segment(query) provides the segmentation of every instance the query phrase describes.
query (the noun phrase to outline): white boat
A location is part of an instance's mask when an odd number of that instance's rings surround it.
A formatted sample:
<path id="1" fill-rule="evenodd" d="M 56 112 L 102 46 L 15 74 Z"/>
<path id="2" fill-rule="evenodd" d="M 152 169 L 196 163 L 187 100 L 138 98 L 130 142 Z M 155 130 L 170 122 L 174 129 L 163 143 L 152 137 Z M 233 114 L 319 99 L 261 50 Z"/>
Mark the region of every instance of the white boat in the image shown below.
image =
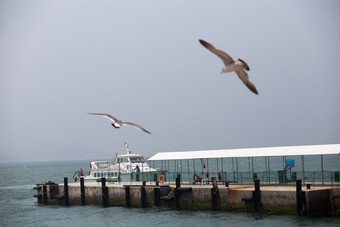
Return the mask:
<path id="1" fill-rule="evenodd" d="M 143 156 L 139 154 L 134 154 L 129 150 L 128 146 L 125 142 L 126 148 L 126 154 L 122 155 L 116 155 L 113 162 L 109 161 L 91 161 L 90 166 L 91 170 L 85 175 L 82 170 L 76 171 L 73 177 L 76 182 L 81 178 L 84 178 L 84 181 L 91 182 L 100 182 L 103 177 L 109 182 L 113 182 L 144 181 L 153 181 L 159 179 L 156 177 L 163 173 L 155 168 L 151 168 L 146 162 Z"/>

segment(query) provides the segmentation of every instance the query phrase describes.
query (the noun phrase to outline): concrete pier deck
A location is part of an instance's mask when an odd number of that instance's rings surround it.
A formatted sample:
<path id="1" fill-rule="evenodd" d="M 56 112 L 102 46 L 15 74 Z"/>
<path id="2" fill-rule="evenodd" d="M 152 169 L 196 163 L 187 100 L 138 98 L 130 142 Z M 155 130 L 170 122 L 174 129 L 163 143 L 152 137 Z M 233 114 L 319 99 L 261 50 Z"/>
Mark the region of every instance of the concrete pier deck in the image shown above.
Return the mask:
<path id="1" fill-rule="evenodd" d="M 50 182 L 43 184 L 38 184 L 35 188 L 37 192 L 36 196 L 39 204 L 50 204 L 66 206 L 75 205 L 92 205 L 109 206 L 142 207 L 165 206 L 175 209 L 190 210 L 208 210 L 231 211 L 250 211 L 280 214 L 328 215 L 339 215 L 340 203 L 340 187 L 316 186 L 302 186 L 301 181 L 294 185 L 260 185 L 258 182 L 253 185 L 218 185 L 214 180 L 212 184 L 196 185 L 180 185 L 178 182 L 176 185 L 137 182 L 126 182 L 114 183 L 102 182 L 86 183 L 82 182 L 70 183 L 65 179 L 64 184 L 57 184 Z"/>

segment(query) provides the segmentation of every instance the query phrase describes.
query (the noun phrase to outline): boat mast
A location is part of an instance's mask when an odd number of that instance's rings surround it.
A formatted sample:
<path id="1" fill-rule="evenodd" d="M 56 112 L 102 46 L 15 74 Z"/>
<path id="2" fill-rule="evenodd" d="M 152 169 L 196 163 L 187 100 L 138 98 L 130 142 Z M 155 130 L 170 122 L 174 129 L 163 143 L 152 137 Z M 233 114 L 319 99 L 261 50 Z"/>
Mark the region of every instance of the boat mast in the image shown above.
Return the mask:
<path id="1" fill-rule="evenodd" d="M 125 141 L 126 151 L 128 156 L 131 152 L 130 150 L 129 152 L 129 148 L 127 143 Z"/>

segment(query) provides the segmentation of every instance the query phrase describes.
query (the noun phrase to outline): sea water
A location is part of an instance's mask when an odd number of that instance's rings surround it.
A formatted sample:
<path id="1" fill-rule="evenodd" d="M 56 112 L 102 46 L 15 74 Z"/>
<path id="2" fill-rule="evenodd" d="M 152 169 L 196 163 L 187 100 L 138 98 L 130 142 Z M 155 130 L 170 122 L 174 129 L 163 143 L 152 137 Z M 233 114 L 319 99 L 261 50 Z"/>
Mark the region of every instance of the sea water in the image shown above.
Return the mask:
<path id="1" fill-rule="evenodd" d="M 54 205 L 41 205 L 37 204 L 37 199 L 32 196 L 37 193 L 33 188 L 39 183 L 45 183 L 48 181 L 53 181 L 57 183 L 63 183 L 64 177 L 68 177 L 70 182 L 75 171 L 82 167 L 88 171 L 88 167 L 90 161 L 65 161 L 61 162 L 43 162 L 21 163 L 12 163 L 0 164 L 0 226 L 113 226 L 276 226 L 340 226 L 340 217 L 309 217 L 294 215 L 275 215 L 240 212 L 187 211 L 176 210 L 172 210 L 168 208 L 135 208 L 113 207 L 104 208 L 100 206 L 74 206 L 66 207 Z"/>

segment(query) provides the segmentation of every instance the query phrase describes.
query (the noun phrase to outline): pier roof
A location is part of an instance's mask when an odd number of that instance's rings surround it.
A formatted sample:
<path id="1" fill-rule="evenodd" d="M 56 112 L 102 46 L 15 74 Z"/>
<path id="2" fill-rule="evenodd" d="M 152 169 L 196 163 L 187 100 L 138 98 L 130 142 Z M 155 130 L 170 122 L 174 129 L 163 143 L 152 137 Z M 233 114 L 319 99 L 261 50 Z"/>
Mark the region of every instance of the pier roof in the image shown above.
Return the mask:
<path id="1" fill-rule="evenodd" d="M 156 154 L 147 160 L 149 161 L 172 160 L 200 159 L 224 158 L 245 157 L 260 157 L 283 156 L 311 155 L 319 155 L 340 154 L 340 144 L 330 144 L 326 145 L 318 145 L 296 146 L 267 147 L 261 148 L 254 148 L 232 149 L 210 150 L 191 151 L 173 152 L 161 152 Z"/>

